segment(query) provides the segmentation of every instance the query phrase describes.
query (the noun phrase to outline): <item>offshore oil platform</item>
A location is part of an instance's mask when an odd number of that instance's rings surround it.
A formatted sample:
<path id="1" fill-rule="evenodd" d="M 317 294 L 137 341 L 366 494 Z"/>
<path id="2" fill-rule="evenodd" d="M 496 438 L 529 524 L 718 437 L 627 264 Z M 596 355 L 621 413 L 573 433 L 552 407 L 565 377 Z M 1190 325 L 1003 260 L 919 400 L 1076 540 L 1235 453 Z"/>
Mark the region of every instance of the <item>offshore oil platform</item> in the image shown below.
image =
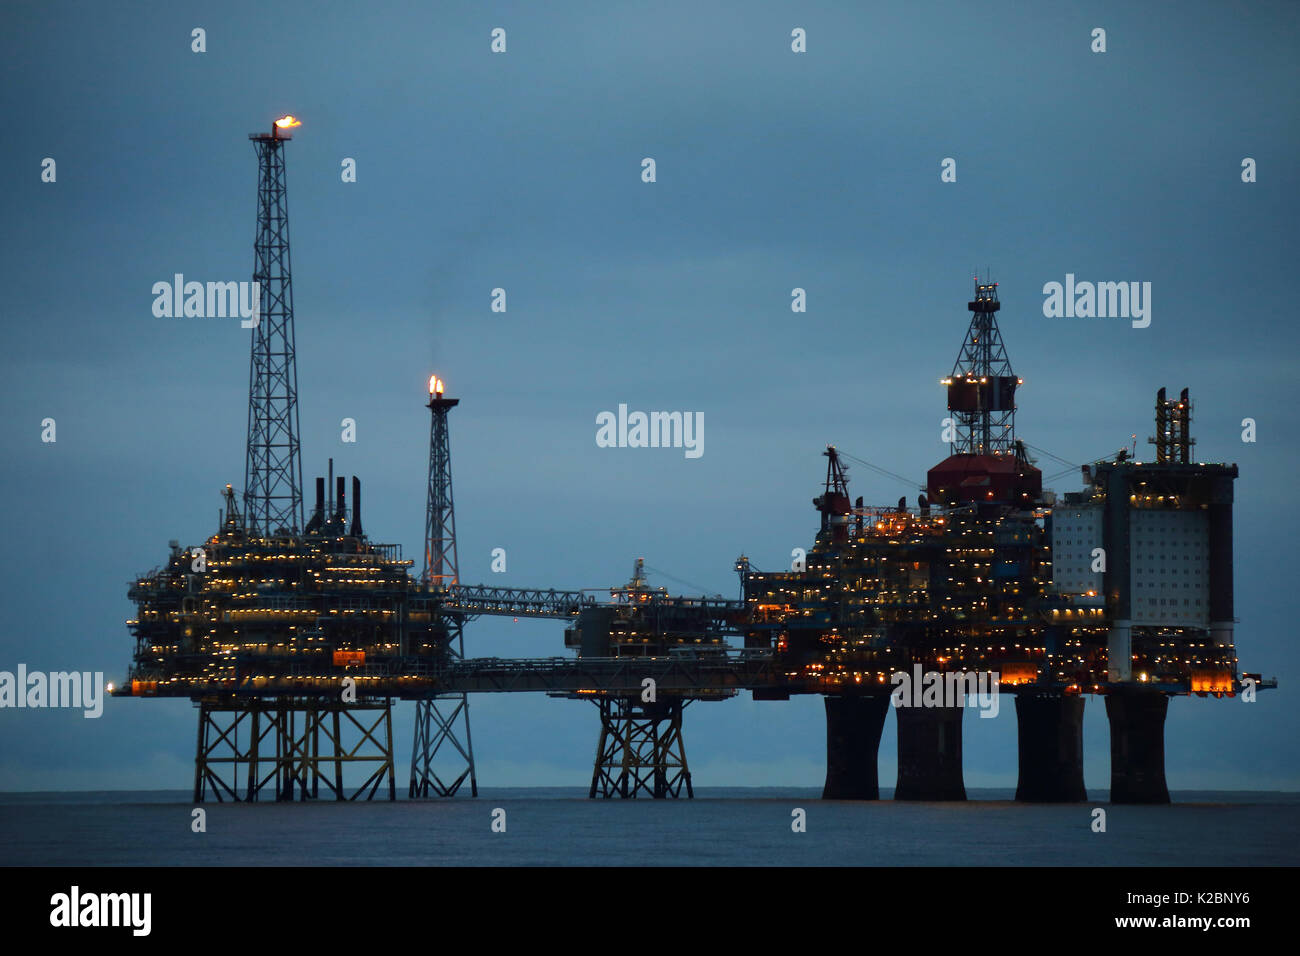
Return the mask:
<path id="1" fill-rule="evenodd" d="M 1155 462 L 1136 462 L 1128 449 L 1078 469 L 1084 489 L 1056 500 L 1014 428 L 1017 386 L 996 322 L 997 283 L 976 283 L 970 326 L 946 385 L 952 455 L 930 470 L 916 506 L 873 507 L 850 499 L 844 455 L 828 446 L 816 540 L 793 569 L 766 573 L 739 557 L 740 599 L 674 596 L 649 586 L 639 559 L 630 582 L 600 601 L 586 591 L 468 586 L 459 580 L 448 419 L 458 402 L 436 374 L 429 379 L 430 440 L 424 557 L 418 578 L 400 546 L 375 543 L 362 529 L 361 480 L 328 474 L 317 478 L 311 515 L 304 514 L 284 150 L 298 121 L 286 116 L 252 139 L 260 166 L 254 279 L 260 286 L 260 319 L 252 334 L 246 470 L 242 495 L 226 484 L 218 530 L 199 546 L 173 544 L 166 564 L 132 582 L 134 654 L 130 673 L 114 696 L 191 698 L 198 712 L 194 800 L 313 799 L 397 798 L 391 707 L 403 699 L 416 703 L 408 797 L 478 795 L 469 720 L 469 693 L 536 692 L 595 703 L 601 724 L 590 797 L 693 797 L 683 738 L 683 712 L 690 703 L 725 700 L 745 690 L 765 701 L 821 693 L 827 718 L 826 799 L 878 799 L 877 751 L 898 673 L 924 673 L 957 688 L 972 673 L 994 674 L 1000 691 L 1015 696 L 1019 741 L 1018 801 L 1083 801 L 1082 714 L 1087 695 L 1103 696 L 1111 732 L 1111 802 L 1168 802 L 1163 750 L 1164 721 L 1172 696 L 1224 697 L 1277 684 L 1238 670 L 1233 631 L 1232 506 L 1236 465 L 1193 463 L 1190 397 L 1156 397 Z M 963 800 L 961 701 L 898 709 L 898 799 Z M 482 615 L 562 620 L 568 657 L 511 660 L 465 656 L 464 627 Z"/>

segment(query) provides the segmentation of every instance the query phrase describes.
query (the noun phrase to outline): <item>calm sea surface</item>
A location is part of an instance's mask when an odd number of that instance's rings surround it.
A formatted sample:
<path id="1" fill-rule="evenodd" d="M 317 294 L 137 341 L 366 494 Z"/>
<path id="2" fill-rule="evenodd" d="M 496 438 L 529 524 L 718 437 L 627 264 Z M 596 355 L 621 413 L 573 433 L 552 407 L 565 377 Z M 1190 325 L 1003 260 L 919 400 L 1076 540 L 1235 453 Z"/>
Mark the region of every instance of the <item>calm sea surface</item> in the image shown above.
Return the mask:
<path id="1" fill-rule="evenodd" d="M 185 791 L 0 794 L 0 865 L 145 865 L 190 866 L 309 865 L 1086 865 L 1295 865 L 1300 862 L 1300 793 L 1176 792 L 1172 807 L 1110 806 L 1099 791 L 1094 802 L 1063 807 L 1012 803 L 1013 790 L 970 790 L 966 803 L 822 802 L 817 788 L 698 788 L 694 801 L 587 800 L 585 790 L 564 788 L 481 789 L 478 799 L 386 803 L 206 804 L 206 833 L 191 832 L 192 805 Z M 506 833 L 493 833 L 490 826 L 495 808 L 505 809 Z M 791 832 L 792 810 L 806 810 L 806 833 Z M 1092 832 L 1093 808 L 1106 810 L 1106 833 Z"/>

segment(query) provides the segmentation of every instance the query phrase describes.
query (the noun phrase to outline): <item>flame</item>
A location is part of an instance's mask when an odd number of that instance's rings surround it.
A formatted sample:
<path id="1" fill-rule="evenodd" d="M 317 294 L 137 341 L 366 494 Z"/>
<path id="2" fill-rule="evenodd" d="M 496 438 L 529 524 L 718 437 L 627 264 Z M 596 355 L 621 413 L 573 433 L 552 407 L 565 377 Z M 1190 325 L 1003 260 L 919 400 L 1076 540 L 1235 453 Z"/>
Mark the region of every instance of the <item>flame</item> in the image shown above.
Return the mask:
<path id="1" fill-rule="evenodd" d="M 275 121 L 275 126 L 279 128 L 284 129 L 300 126 L 301 122 L 297 118 L 290 114 L 282 117 Z"/>
<path id="2" fill-rule="evenodd" d="M 435 374 L 430 376 L 428 388 L 431 395 L 441 395 L 444 390 L 444 384 L 440 378 Z"/>

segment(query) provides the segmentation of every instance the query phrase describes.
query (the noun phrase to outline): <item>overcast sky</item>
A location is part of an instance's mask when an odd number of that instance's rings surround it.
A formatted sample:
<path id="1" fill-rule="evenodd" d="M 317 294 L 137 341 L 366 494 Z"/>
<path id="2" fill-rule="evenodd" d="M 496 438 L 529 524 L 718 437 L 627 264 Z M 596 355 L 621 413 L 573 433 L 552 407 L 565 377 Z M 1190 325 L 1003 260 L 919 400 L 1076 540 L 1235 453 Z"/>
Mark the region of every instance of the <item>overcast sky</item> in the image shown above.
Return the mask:
<path id="1" fill-rule="evenodd" d="M 1256 703 L 1176 698 L 1166 726 L 1169 788 L 1295 789 L 1299 784 L 1293 611 L 1296 353 L 1297 8 L 1291 3 L 1216 4 L 826 3 L 487 4 L 259 3 L 215 4 L 6 3 L 0 11 L 0 102 L 8 146 L 0 152 L 3 500 L 1 669 L 93 670 L 120 681 L 130 661 L 128 581 L 166 559 L 168 538 L 195 545 L 215 529 L 222 485 L 243 482 L 249 336 L 236 319 L 155 318 L 151 286 L 178 273 L 199 281 L 247 280 L 251 274 L 257 164 L 247 136 L 288 111 L 304 121 L 287 150 L 304 474 L 359 474 L 371 537 L 422 552 L 428 426 L 423 383 L 435 369 L 461 403 L 450 419 L 462 580 L 521 586 L 596 587 L 624 583 L 638 555 L 655 569 L 651 584 L 736 594 L 735 557 L 775 570 L 813 540 L 827 442 L 918 482 L 942 456 L 943 388 L 965 330 L 975 269 L 1000 282 L 1002 333 L 1021 388 L 1019 435 L 1072 463 L 1092 460 L 1136 439 L 1143 458 L 1157 388 L 1192 389 L 1197 459 L 1237 462 L 1236 631 L 1242 668 L 1282 679 Z M 192 781 L 195 714 L 187 701 L 110 700 L 98 721 L 74 711 L 0 711 L 0 789 L 187 788 Z M 755 703 L 745 697 L 687 711 L 686 748 L 697 786 L 822 784 L 826 745 L 821 699 Z M 533 694 L 471 698 L 481 786 L 586 785 L 599 728 L 594 707 Z M 595 417 L 618 408 L 702 412 L 705 451 L 597 448 Z M 1045 318 L 1042 287 L 1070 273 L 1079 280 L 1151 282 L 1151 320 Z M 1015 709 L 994 720 L 966 719 L 967 786 L 1015 785 Z M 562 625 L 494 618 L 466 630 L 471 656 L 562 655 Z M 1087 784 L 1108 787 L 1108 734 L 1101 701 L 1089 700 L 1085 722 Z M 856 467 L 850 493 L 884 504 L 914 490 Z M 413 704 L 396 714 L 400 782 L 405 785 Z M 893 720 L 881 745 L 881 784 L 893 786 Z M 507 549 L 508 572 L 490 573 L 494 547 Z M 357 420 L 357 443 L 340 442 L 342 418 Z M 507 53 L 489 51 L 494 27 L 506 30 Z M 807 30 L 807 53 L 791 52 L 793 28 Z M 807 313 L 790 311 L 793 288 L 806 289 Z M 489 310 L 495 287 L 506 289 L 508 312 Z M 41 442 L 42 419 L 57 420 L 57 442 Z M 1240 440 L 1244 417 L 1256 419 L 1258 442 Z M 956 160 L 956 183 L 940 182 L 943 159 Z M 206 30 L 206 53 L 191 52 L 193 28 Z M 1242 183 L 1245 157 L 1256 160 L 1258 182 Z M 657 182 L 641 181 L 644 157 L 655 159 Z M 1106 29 L 1106 52 L 1091 52 L 1095 27 Z M 344 158 L 356 160 L 356 183 L 341 181 Z M 56 182 L 41 182 L 44 158 L 56 160 Z"/>

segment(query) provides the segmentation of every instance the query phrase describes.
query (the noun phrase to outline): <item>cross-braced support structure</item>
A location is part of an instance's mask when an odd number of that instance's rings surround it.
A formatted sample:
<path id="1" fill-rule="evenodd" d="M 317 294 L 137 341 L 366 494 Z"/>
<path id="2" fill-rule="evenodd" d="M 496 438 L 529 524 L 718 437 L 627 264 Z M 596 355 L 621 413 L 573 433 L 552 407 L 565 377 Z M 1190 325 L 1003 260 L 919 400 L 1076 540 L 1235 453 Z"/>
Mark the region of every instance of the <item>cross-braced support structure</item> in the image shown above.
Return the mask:
<path id="1" fill-rule="evenodd" d="M 465 692 L 435 696 L 417 701 L 409 789 L 409 797 L 453 797 L 468 778 L 471 796 L 477 797 L 477 784 L 470 733 L 468 696 Z M 431 411 L 430 451 L 426 521 L 424 584 L 430 588 L 453 589 L 459 584 L 448 423 L 448 413 L 460 400 L 443 397 L 444 383 L 435 375 L 430 378 L 428 407 Z M 442 619 L 446 654 L 455 661 L 463 658 L 463 613 L 443 609 Z M 458 729 L 458 724 L 463 724 L 463 744 Z"/>
<path id="2" fill-rule="evenodd" d="M 409 797 L 453 797 L 466 780 L 470 781 L 472 796 L 477 796 L 476 780 L 473 774 L 473 761 L 469 735 L 467 694 L 462 693 L 425 699 L 417 702 L 417 707 L 412 759 L 412 770 Z M 438 775 L 437 767 L 449 763 L 455 768 L 461 768 L 459 774 L 446 780 Z M 461 745 L 456 732 L 456 722 L 463 718 L 465 726 L 465 746 Z M 443 747 L 447 748 L 441 760 L 437 758 Z"/>
<path id="3" fill-rule="evenodd" d="M 688 799 L 693 797 L 693 788 L 684 750 L 682 731 L 682 712 L 691 699 L 674 698 L 648 703 L 636 698 L 602 698 L 595 701 L 600 711 L 601 731 L 589 796 L 632 798 L 646 796 L 656 799 L 679 798 L 684 785 Z"/>
<path id="4" fill-rule="evenodd" d="M 252 336 L 245 486 L 245 521 L 249 533 L 270 536 L 284 531 L 295 532 L 303 527 L 301 458 L 300 454 L 294 322 L 284 151 L 284 143 L 291 136 L 282 125 L 291 116 L 278 121 L 269 134 L 250 134 L 259 160 L 258 215 L 253 281 L 260 287 L 259 312 Z"/>
<path id="5" fill-rule="evenodd" d="M 224 701 L 199 701 L 198 739 L 196 753 L 194 801 L 203 803 L 210 791 L 217 801 L 254 801 L 273 794 L 276 801 L 319 799 L 323 783 L 327 799 L 344 800 L 372 799 L 386 783 L 388 800 L 395 800 L 395 774 L 392 739 L 391 706 L 390 700 L 345 704 L 335 701 L 280 699 L 253 699 Z M 354 789 L 344 780 L 345 766 L 355 763 L 370 774 Z"/>

